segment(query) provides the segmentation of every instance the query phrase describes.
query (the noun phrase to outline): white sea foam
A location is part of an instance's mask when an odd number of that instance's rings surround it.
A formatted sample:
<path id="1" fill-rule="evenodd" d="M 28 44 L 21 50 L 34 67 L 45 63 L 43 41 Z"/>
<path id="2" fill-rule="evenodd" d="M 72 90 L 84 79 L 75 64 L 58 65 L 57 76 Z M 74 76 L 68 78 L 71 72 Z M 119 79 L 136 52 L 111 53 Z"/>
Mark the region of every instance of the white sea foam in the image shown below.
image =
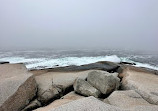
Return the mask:
<path id="1" fill-rule="evenodd" d="M 150 65 L 150 64 L 141 63 L 130 60 L 130 57 L 123 57 L 119 58 L 119 57 L 115 55 L 110 55 L 112 56 L 105 56 L 89 57 L 67 57 L 54 59 L 48 58 L 32 58 L 16 57 L 9 57 L 1 58 L 0 61 L 9 61 L 11 63 L 27 63 L 26 66 L 28 69 L 44 67 L 46 68 L 57 67 L 57 65 L 60 67 L 64 66 L 75 65 L 82 65 L 86 64 L 93 63 L 100 61 L 109 61 L 118 63 L 122 61 L 123 62 L 127 62 L 136 63 L 135 67 L 144 67 L 156 70 L 158 70 L 158 67 Z"/>
<path id="2" fill-rule="evenodd" d="M 39 66 L 43 66 L 48 68 L 51 67 L 55 67 L 56 65 L 61 66 L 77 65 L 80 66 L 78 65 L 82 65 L 96 62 L 101 61 L 109 61 L 119 63 L 121 61 L 120 58 L 115 55 L 111 55 L 113 56 L 106 56 L 90 57 L 67 57 L 63 58 L 53 59 L 48 60 L 37 63 L 27 65 L 27 68 L 34 68 Z"/>
<path id="3" fill-rule="evenodd" d="M 127 58 L 120 58 L 122 62 L 124 62 L 135 63 L 136 65 L 134 66 L 139 67 L 143 67 L 152 69 L 157 70 L 158 70 L 158 67 L 156 66 L 151 65 L 149 64 L 137 62 L 130 60 L 130 57 L 125 57 Z"/>
<path id="4" fill-rule="evenodd" d="M 136 65 L 134 66 L 139 67 L 143 67 L 152 69 L 157 70 L 158 70 L 158 67 L 150 65 L 151 64 L 148 64 L 136 62 Z"/>
<path id="5" fill-rule="evenodd" d="M 38 63 L 36 62 L 41 62 L 45 60 L 44 58 L 29 58 L 29 59 L 22 57 L 4 57 L 6 58 L 1 58 L 0 61 L 9 61 L 11 63 L 36 63 L 34 62 Z"/>

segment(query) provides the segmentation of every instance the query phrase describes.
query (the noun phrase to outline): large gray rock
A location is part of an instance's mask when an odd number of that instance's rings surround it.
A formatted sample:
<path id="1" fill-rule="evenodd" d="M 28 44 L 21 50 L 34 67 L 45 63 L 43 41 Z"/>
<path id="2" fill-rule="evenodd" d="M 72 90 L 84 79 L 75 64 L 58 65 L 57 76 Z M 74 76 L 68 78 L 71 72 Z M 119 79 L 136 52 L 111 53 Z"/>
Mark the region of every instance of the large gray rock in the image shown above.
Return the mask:
<path id="1" fill-rule="evenodd" d="M 93 71 L 89 73 L 87 79 L 87 81 L 102 93 L 104 94 L 108 94 L 115 90 L 119 88 L 120 83 L 120 79 L 117 77 L 116 76 L 117 74 L 116 73 L 112 74 L 114 73 L 110 73 L 103 71 Z"/>
<path id="2" fill-rule="evenodd" d="M 24 64 L 3 64 L 1 65 L 0 66 L 0 111 L 18 111 L 24 108 L 32 99 L 36 94 L 37 89 L 36 84 L 36 82 L 34 78 L 30 72 L 29 74 Z"/>
<path id="3" fill-rule="evenodd" d="M 90 96 L 99 97 L 101 94 L 101 92 L 92 86 L 86 81 L 82 79 L 76 79 L 73 86 L 75 91 L 76 92 L 82 95 L 86 96 Z"/>
<path id="4" fill-rule="evenodd" d="M 157 87 L 158 81 L 158 76 L 152 73 L 143 71 L 138 69 L 139 68 L 129 67 L 128 67 L 123 70 L 123 71 L 120 75 L 122 78 L 123 76 L 122 83 L 122 89 L 129 89 L 134 90 L 138 93 L 147 101 L 152 104 L 154 104 L 158 105 L 158 85 Z"/>
<path id="5" fill-rule="evenodd" d="M 106 103 L 108 101 L 109 104 L 125 109 L 130 109 L 136 106 L 140 106 L 142 105 L 147 106 L 151 106 L 151 104 L 150 104 L 145 100 L 137 93 L 133 90 L 128 90 L 124 91 L 115 91 L 106 99 L 105 100 Z"/>
<path id="6" fill-rule="evenodd" d="M 92 97 L 88 97 L 80 99 L 73 101 L 71 99 L 71 95 L 69 99 L 62 99 L 54 101 L 54 102 L 47 106 L 42 108 L 37 109 L 34 111 L 158 111 L 158 106 L 154 105 L 142 105 L 130 107 L 129 109 L 122 109 L 125 107 L 121 108 L 120 108 L 116 106 L 107 104 L 102 102 L 103 101 L 98 100 L 95 98 L 91 96 Z M 72 94 L 73 96 L 74 98 L 74 94 Z M 117 101 L 116 99 L 115 101 Z"/>
<path id="7" fill-rule="evenodd" d="M 38 75 L 37 73 L 37 76 L 35 78 L 38 85 L 38 91 L 37 96 L 38 94 L 38 99 L 41 103 L 46 104 L 52 100 L 58 97 L 58 98 L 62 96 L 62 94 L 63 94 L 68 90 L 72 90 L 73 86 L 73 84 L 76 78 L 86 79 L 87 76 L 89 71 L 84 71 L 80 72 L 49 72 L 42 74 Z"/>
<path id="8" fill-rule="evenodd" d="M 121 109 L 117 107 L 110 105 L 107 104 L 97 99 L 92 96 L 90 97 L 89 97 L 73 101 L 58 107 L 50 109 L 49 111 L 127 111 L 122 109 Z M 47 111 L 49 110 L 44 110 Z"/>
<path id="9" fill-rule="evenodd" d="M 69 93 L 64 96 L 60 99 L 58 99 L 54 101 L 50 104 L 44 107 L 39 108 L 33 111 L 49 111 L 51 109 L 58 107 L 62 105 L 73 101 L 76 100 L 81 99 L 86 97 L 77 94 L 73 91 Z"/>

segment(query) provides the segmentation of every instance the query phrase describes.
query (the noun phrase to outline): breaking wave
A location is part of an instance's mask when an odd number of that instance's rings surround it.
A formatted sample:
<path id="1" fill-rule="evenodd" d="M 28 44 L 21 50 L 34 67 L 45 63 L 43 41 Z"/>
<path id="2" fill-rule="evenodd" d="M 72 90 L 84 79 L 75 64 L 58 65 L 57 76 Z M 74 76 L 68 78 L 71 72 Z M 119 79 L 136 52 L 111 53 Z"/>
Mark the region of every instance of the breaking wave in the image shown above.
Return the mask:
<path id="1" fill-rule="evenodd" d="M 71 57 L 55 58 L 33 58 L 17 57 L 5 57 L 0 59 L 0 61 L 9 61 L 11 63 L 24 63 L 28 69 L 32 69 L 37 68 L 35 69 L 46 68 L 59 67 L 73 65 L 78 65 L 76 66 L 87 64 L 96 62 L 101 61 L 109 61 L 118 63 L 123 62 L 128 62 L 137 64 L 134 66 L 139 67 L 143 67 L 150 68 L 156 70 L 158 70 L 158 67 L 157 67 L 149 64 L 137 62 L 130 60 L 130 58 L 128 57 L 119 57 L 116 55 L 112 55 L 110 56 L 105 56 L 89 57 Z"/>

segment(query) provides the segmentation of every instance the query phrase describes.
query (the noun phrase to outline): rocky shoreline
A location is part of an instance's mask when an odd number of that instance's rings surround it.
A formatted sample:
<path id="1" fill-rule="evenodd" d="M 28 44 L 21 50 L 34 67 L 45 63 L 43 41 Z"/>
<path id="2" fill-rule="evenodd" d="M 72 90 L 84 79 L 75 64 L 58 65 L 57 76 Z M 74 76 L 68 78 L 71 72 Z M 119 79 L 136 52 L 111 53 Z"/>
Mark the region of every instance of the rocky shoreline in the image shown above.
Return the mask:
<path id="1" fill-rule="evenodd" d="M 24 64 L 10 64 L 7 62 L 1 62 L 0 65 L 0 111 L 57 111 L 120 111 L 158 111 L 158 75 L 158 71 L 146 68 L 142 68 L 134 67 L 132 63 L 116 63 L 105 61 L 100 61 L 100 62 L 79 66 L 72 66 L 42 69 L 27 70 Z"/>

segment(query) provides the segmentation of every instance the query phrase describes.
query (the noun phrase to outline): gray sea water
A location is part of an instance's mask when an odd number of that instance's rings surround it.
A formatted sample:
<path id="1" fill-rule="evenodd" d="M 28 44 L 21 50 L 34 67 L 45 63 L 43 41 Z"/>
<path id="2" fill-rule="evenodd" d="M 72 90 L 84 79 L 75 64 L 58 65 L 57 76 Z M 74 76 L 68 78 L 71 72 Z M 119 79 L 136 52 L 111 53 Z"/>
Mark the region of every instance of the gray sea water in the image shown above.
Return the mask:
<path id="1" fill-rule="evenodd" d="M 122 62 L 120 61 L 127 62 L 131 62 L 136 63 L 136 66 L 139 67 L 145 67 L 153 69 L 158 70 L 158 54 L 154 53 L 135 51 L 131 51 L 109 50 L 90 50 L 86 49 L 78 50 L 64 50 L 44 49 L 37 49 L 35 50 L 0 50 L 0 61 L 8 61 L 11 63 L 24 63 L 28 69 L 35 69 L 48 68 L 65 66 L 74 65 L 80 65 L 97 62 L 98 61 L 103 61 Z"/>

